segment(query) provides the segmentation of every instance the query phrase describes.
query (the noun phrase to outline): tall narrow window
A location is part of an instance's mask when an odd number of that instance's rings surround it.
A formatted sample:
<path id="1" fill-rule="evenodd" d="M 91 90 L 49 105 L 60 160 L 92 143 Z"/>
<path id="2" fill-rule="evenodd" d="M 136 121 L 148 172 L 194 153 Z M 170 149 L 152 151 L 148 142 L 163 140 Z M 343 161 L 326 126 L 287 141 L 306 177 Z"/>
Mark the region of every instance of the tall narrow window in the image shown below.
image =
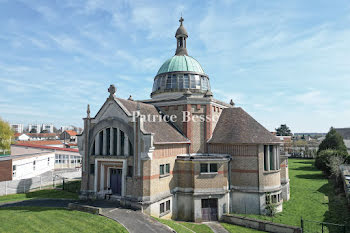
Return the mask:
<path id="1" fill-rule="evenodd" d="M 171 80 L 172 80 L 170 75 L 169 75 L 166 81 L 166 89 L 171 89 Z"/>
<path id="2" fill-rule="evenodd" d="M 175 75 L 172 75 L 171 86 L 172 89 L 177 89 L 178 88 L 177 83 L 177 75 L 173 74 Z"/>
<path id="3" fill-rule="evenodd" d="M 120 148 L 121 146 L 120 151 L 121 155 L 124 155 L 124 139 L 125 141 L 124 136 L 124 132 L 122 131 L 120 131 Z"/>
<path id="4" fill-rule="evenodd" d="M 95 155 L 95 150 L 96 146 L 95 145 L 96 143 L 94 139 L 93 143 L 92 150 L 90 154 L 93 155 Z"/>
<path id="5" fill-rule="evenodd" d="M 273 150 L 274 149 L 273 145 L 271 145 L 269 146 L 270 158 L 270 170 L 275 170 L 275 154 Z"/>
<path id="6" fill-rule="evenodd" d="M 106 150 L 106 154 L 109 155 L 110 155 L 110 128 L 107 128 L 106 131 L 106 148 L 107 146 Z"/>
<path id="7" fill-rule="evenodd" d="M 134 154 L 133 146 L 129 138 L 129 156 L 133 156 Z"/>
<path id="8" fill-rule="evenodd" d="M 183 75 L 179 75 L 178 78 L 178 86 L 179 84 L 178 88 L 180 89 L 183 89 L 184 88 L 183 85 Z"/>
<path id="9" fill-rule="evenodd" d="M 33 161 L 33 172 L 36 168 L 36 161 Z"/>
<path id="10" fill-rule="evenodd" d="M 264 145 L 264 170 L 267 171 L 268 171 L 268 161 L 269 163 L 268 156 L 268 146 L 266 145 Z"/>
<path id="11" fill-rule="evenodd" d="M 99 134 L 99 155 L 102 155 L 103 153 L 103 132 L 102 130 Z"/>
<path id="12" fill-rule="evenodd" d="M 165 89 L 166 83 L 166 76 L 162 76 L 161 79 L 161 89 Z"/>
<path id="13" fill-rule="evenodd" d="M 114 155 L 117 155 L 118 139 L 118 130 L 117 128 L 113 128 L 113 141 L 114 147 L 113 145 L 114 149 Z"/>
<path id="14" fill-rule="evenodd" d="M 16 173 L 17 167 L 16 165 L 13 165 L 13 177 L 16 177 Z"/>
<path id="15" fill-rule="evenodd" d="M 190 75 L 190 88 L 195 89 L 196 88 L 195 77 L 194 75 Z"/>
<path id="16" fill-rule="evenodd" d="M 184 75 L 183 84 L 183 88 L 185 89 L 189 88 L 189 75 L 187 74 Z"/>

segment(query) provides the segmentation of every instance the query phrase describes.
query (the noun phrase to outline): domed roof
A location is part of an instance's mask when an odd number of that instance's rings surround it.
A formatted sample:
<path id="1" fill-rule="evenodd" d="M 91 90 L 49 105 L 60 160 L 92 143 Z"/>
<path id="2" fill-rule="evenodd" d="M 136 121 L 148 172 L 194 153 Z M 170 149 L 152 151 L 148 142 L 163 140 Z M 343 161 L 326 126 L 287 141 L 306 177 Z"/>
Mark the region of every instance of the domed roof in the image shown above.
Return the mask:
<path id="1" fill-rule="evenodd" d="M 188 34 L 184 26 L 181 24 L 177 30 L 175 36 L 176 37 L 180 36 L 181 35 L 186 35 L 184 36 L 188 37 Z"/>
<path id="2" fill-rule="evenodd" d="M 198 61 L 191 57 L 186 55 L 176 55 L 171 58 L 165 61 L 158 71 L 157 75 L 164 73 L 170 72 L 181 71 L 187 71 L 194 72 L 202 74 L 206 74 L 205 73 Z"/>

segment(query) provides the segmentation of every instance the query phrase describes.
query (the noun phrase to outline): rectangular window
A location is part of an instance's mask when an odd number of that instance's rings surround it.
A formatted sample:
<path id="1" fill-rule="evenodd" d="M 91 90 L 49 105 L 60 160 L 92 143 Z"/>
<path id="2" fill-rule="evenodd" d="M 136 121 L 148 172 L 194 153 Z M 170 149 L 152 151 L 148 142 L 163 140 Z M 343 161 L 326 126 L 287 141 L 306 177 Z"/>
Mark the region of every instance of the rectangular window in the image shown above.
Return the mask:
<path id="1" fill-rule="evenodd" d="M 277 195 L 272 195 L 271 198 L 271 202 L 273 203 L 277 203 Z"/>
<path id="2" fill-rule="evenodd" d="M 195 76 L 194 75 L 190 75 L 190 88 L 191 88 L 195 89 L 196 87 Z"/>
<path id="3" fill-rule="evenodd" d="M 125 140 L 124 136 L 124 132 L 122 131 L 120 131 L 120 148 L 121 146 L 120 151 L 120 155 L 124 155 L 124 140 Z"/>
<path id="4" fill-rule="evenodd" d="M 178 76 L 178 80 L 179 86 L 178 87 L 179 89 L 183 89 L 184 88 L 183 85 L 183 76 L 181 75 Z"/>
<path id="5" fill-rule="evenodd" d="M 200 76 L 199 75 L 195 75 L 195 87 L 196 89 L 200 89 L 201 79 L 200 81 Z"/>
<path id="6" fill-rule="evenodd" d="M 270 162 L 270 170 L 275 170 L 275 164 L 274 153 L 273 149 L 274 149 L 273 145 L 271 145 L 269 146 Z"/>
<path id="7" fill-rule="evenodd" d="M 50 164 L 50 158 L 48 158 L 47 163 L 48 167 Z"/>
<path id="8" fill-rule="evenodd" d="M 94 164 L 90 164 L 90 174 L 94 174 L 95 172 L 95 165 Z"/>
<path id="9" fill-rule="evenodd" d="M 201 79 L 201 86 L 202 90 L 207 90 L 208 89 L 207 78 L 202 76 Z"/>
<path id="10" fill-rule="evenodd" d="M 160 175 L 164 175 L 165 173 L 164 169 L 164 165 L 160 165 Z"/>
<path id="11" fill-rule="evenodd" d="M 162 81 L 161 79 L 161 89 L 165 89 L 166 83 L 166 76 L 161 77 Z"/>
<path id="12" fill-rule="evenodd" d="M 184 76 L 183 85 L 184 90 L 185 89 L 189 88 L 189 78 L 188 74 L 185 74 Z"/>
<path id="13" fill-rule="evenodd" d="M 208 173 L 208 164 L 204 163 L 203 163 L 201 164 L 200 165 L 200 172 L 203 173 Z"/>
<path id="14" fill-rule="evenodd" d="M 55 164 L 58 164 L 59 162 L 59 157 L 56 153 L 55 158 Z"/>
<path id="15" fill-rule="evenodd" d="M 133 156 L 134 152 L 133 150 L 133 146 L 129 138 L 129 156 Z"/>
<path id="16" fill-rule="evenodd" d="M 17 166 L 15 165 L 13 165 L 12 169 L 13 167 L 13 177 L 16 177 L 16 172 Z"/>
<path id="17" fill-rule="evenodd" d="M 167 78 L 166 83 L 166 89 L 171 89 L 171 78 L 170 74 Z"/>
<path id="18" fill-rule="evenodd" d="M 166 174 L 169 174 L 170 172 L 170 164 L 166 164 L 166 169 L 165 170 Z"/>
<path id="19" fill-rule="evenodd" d="M 173 89 L 177 89 L 178 88 L 177 83 L 177 75 L 172 75 L 171 88 Z"/>
<path id="20" fill-rule="evenodd" d="M 114 149 L 114 155 L 117 155 L 117 151 L 118 137 L 118 130 L 117 128 L 113 128 L 113 136 L 114 134 L 113 139 L 114 143 L 113 141 L 114 147 L 113 145 Z"/>
<path id="21" fill-rule="evenodd" d="M 266 205 L 270 204 L 270 195 L 266 193 L 265 196 Z"/>
<path id="22" fill-rule="evenodd" d="M 160 214 L 164 213 L 165 211 L 165 205 L 166 204 L 162 203 L 160 205 Z"/>
<path id="23" fill-rule="evenodd" d="M 268 161 L 269 163 L 268 156 L 268 146 L 266 145 L 264 145 L 264 170 L 267 171 L 268 171 Z"/>
<path id="24" fill-rule="evenodd" d="M 134 176 L 133 175 L 133 166 L 128 166 L 127 176 L 130 177 Z"/>
<path id="25" fill-rule="evenodd" d="M 212 172 L 213 173 L 218 171 L 217 166 L 217 164 L 213 163 L 211 163 L 210 166 L 210 172 Z"/>
<path id="26" fill-rule="evenodd" d="M 166 211 L 170 211 L 170 200 L 169 200 L 167 201 L 166 202 Z"/>
<path id="27" fill-rule="evenodd" d="M 103 132 L 102 130 L 99 134 L 99 155 L 102 155 L 103 153 Z"/>
<path id="28" fill-rule="evenodd" d="M 33 161 L 33 172 L 36 168 L 36 161 Z"/>
<path id="29" fill-rule="evenodd" d="M 106 148 L 107 146 L 106 150 L 106 154 L 109 155 L 110 155 L 110 128 L 107 128 L 106 131 Z"/>

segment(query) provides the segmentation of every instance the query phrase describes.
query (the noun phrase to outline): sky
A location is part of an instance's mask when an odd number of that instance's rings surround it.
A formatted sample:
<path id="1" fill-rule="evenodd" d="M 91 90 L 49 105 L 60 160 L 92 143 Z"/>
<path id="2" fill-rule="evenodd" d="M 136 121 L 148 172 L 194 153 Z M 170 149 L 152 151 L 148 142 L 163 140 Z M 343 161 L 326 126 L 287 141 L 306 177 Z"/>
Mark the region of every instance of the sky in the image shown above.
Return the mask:
<path id="1" fill-rule="evenodd" d="M 306 0 L 295 1 L 232 1 L 228 0 L 210 1 L 187 1 L 65 0 L 41 0 L 36 1 L 0 0 L 0 117 L 12 123 L 52 123 L 56 126 L 71 125 L 82 126 L 87 104 L 91 105 L 91 114 L 95 115 L 108 96 L 107 88 L 113 83 L 117 88 L 116 95 L 121 98 L 149 99 L 154 77 L 164 61 L 174 55 L 176 47 L 175 35 L 181 13 L 185 20 L 184 25 L 190 35 L 187 41 L 188 53 L 200 62 L 205 72 L 209 75 L 214 98 L 227 102 L 231 99 L 268 129 L 273 130 L 281 124 L 287 124 L 293 132 L 327 132 L 330 127 L 350 127 L 350 1 Z"/>

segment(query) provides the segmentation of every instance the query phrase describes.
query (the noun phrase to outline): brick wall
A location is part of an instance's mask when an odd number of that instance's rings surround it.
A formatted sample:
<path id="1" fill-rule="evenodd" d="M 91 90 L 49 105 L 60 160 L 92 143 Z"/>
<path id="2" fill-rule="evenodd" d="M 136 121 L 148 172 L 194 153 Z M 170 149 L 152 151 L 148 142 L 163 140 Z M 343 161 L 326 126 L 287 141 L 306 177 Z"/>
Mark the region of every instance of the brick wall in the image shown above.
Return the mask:
<path id="1" fill-rule="evenodd" d="M 0 181 L 5 181 L 12 180 L 12 160 L 10 159 L 8 160 L 0 161 Z"/>

